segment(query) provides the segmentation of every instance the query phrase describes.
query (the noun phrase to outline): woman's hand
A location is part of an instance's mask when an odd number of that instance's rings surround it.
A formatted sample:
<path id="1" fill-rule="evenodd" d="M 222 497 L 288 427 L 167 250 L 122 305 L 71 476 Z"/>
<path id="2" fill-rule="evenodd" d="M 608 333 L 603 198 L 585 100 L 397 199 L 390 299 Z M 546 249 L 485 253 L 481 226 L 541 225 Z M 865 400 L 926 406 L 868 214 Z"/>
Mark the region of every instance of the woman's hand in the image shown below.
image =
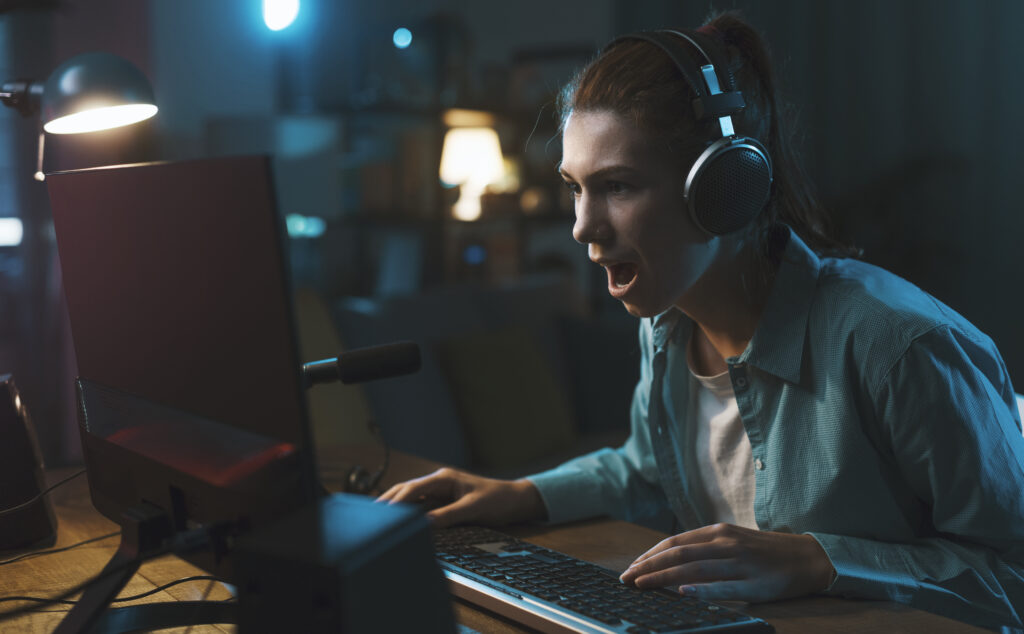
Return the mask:
<path id="1" fill-rule="evenodd" d="M 472 523 L 498 525 L 546 518 L 547 512 L 539 493 L 532 483 L 524 479 L 512 481 L 481 477 L 451 468 L 442 468 L 426 476 L 394 485 L 379 497 L 378 501 L 392 503 L 401 502 L 422 504 L 433 508 L 427 514 L 431 522 L 438 528 L 460 523 Z"/>
<path id="2" fill-rule="evenodd" d="M 622 582 L 633 583 L 642 588 L 675 587 L 683 594 L 709 600 L 765 601 L 806 595 L 825 590 L 830 584 L 834 571 L 830 561 L 818 542 L 812 536 L 752 530 L 727 524 L 715 524 L 669 537 L 639 557 L 621 576 Z"/>

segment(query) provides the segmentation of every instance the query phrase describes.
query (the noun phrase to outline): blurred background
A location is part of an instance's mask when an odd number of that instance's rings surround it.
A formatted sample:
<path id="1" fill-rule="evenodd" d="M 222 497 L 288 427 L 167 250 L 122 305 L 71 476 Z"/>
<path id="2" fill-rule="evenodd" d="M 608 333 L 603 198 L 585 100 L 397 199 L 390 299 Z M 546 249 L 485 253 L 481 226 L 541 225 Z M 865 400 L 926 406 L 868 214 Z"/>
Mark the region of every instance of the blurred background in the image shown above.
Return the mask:
<path id="1" fill-rule="evenodd" d="M 1024 220 L 1016 186 L 1023 175 L 1021 119 L 1024 4 L 1015 0 L 822 1 L 590 0 L 375 0 L 0 0 L 0 79 L 43 79 L 62 61 L 86 51 L 108 51 L 131 61 L 151 79 L 160 113 L 146 122 L 106 132 L 45 138 L 44 171 L 123 163 L 260 153 L 273 156 L 280 211 L 285 216 L 303 359 L 310 361 L 369 344 L 412 339 L 421 345 L 425 365 L 418 375 L 359 386 L 320 386 L 309 394 L 319 443 L 372 442 L 371 420 L 391 446 L 443 462 L 496 474 L 522 472 L 625 437 L 637 368 L 636 321 L 606 295 L 604 275 L 571 238 L 572 208 L 554 169 L 561 153 L 552 96 L 569 75 L 614 35 L 644 28 L 700 25 L 711 9 L 740 8 L 771 44 L 785 94 L 795 109 L 804 161 L 844 235 L 864 249 L 864 258 L 904 276 L 958 310 L 995 339 L 1019 388 L 1024 385 L 1024 335 L 1018 325 L 1024 272 L 1019 256 Z M 0 124 L 0 373 L 12 372 L 31 411 L 47 463 L 74 463 L 80 455 L 73 403 L 74 351 L 66 316 L 45 183 L 35 181 L 40 120 L 2 107 Z"/>

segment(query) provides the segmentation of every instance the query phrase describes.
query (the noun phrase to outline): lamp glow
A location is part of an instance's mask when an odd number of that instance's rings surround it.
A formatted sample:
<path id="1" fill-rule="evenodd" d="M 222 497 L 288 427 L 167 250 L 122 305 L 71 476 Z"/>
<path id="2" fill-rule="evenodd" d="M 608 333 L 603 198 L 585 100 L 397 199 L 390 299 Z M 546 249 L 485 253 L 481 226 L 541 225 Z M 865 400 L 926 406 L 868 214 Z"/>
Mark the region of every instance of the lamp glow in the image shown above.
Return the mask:
<path id="1" fill-rule="evenodd" d="M 6 247 L 17 246 L 21 244 L 23 237 L 23 226 L 22 221 L 18 218 L 0 218 L 0 247 Z"/>
<path id="2" fill-rule="evenodd" d="M 439 175 L 442 182 L 449 185 L 460 185 L 460 197 L 453 207 L 453 215 L 458 219 L 468 221 L 477 220 L 481 214 L 480 197 L 488 186 L 500 180 L 504 174 L 504 166 L 498 134 L 491 128 L 477 127 L 455 128 L 448 131 L 445 137 L 442 152 Z"/>
<path id="3" fill-rule="evenodd" d="M 44 131 L 53 134 L 72 134 L 98 131 L 133 124 L 149 118 L 156 114 L 158 107 L 152 104 L 127 104 L 122 105 L 102 107 L 85 110 L 55 119 L 44 125 Z"/>
<path id="4" fill-rule="evenodd" d="M 144 74 L 128 61 L 108 53 L 94 52 L 79 55 L 66 61 L 53 71 L 44 85 L 42 97 L 42 121 L 45 132 L 56 134 L 86 133 L 135 123 L 153 116 L 157 111 L 152 88 Z"/>
<path id="5" fill-rule="evenodd" d="M 300 8 L 300 4 L 299 0 L 263 0 L 263 15 L 266 26 L 273 31 L 279 31 L 284 29 L 291 25 L 297 17 Z"/>
<path id="6" fill-rule="evenodd" d="M 404 49 L 411 45 L 413 38 L 411 31 L 408 29 L 403 27 L 395 30 L 393 34 L 393 43 L 396 48 Z"/>

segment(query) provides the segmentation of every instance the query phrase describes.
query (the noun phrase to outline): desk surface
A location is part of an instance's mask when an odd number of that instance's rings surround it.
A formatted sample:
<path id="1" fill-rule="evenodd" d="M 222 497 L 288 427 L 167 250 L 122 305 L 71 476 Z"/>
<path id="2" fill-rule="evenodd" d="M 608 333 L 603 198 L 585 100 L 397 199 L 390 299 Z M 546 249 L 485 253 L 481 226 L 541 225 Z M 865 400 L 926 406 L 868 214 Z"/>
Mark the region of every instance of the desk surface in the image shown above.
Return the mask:
<path id="1" fill-rule="evenodd" d="M 773 624 L 779 634 L 833 632 L 925 632 L 932 634 L 987 631 L 897 604 L 884 602 L 853 601 L 819 597 L 740 607 L 744 610 Z M 503 529 L 520 537 L 615 570 L 623 570 L 636 556 L 666 536 L 662 533 L 616 520 L 597 520 L 557 526 L 516 526 Z M 22 595 L 49 596 L 88 578 L 99 571 L 117 548 L 117 536 L 67 551 L 23 560 L 0 568 L 0 596 Z M 85 477 L 80 477 L 52 492 L 60 524 L 56 547 L 63 547 L 117 530 L 117 526 L 97 513 L 89 501 Z M 145 592 L 177 579 L 204 573 L 176 557 L 168 556 L 144 564 L 125 589 L 122 596 Z M 530 630 L 456 600 L 455 613 L 463 634 L 474 631 L 484 633 L 518 633 Z M 138 602 L 196 600 L 229 598 L 228 591 L 220 584 L 196 580 L 169 588 Z M 68 606 L 59 605 L 0 624 L 1 632 L 51 633 Z M 353 448 L 322 453 L 321 470 L 326 483 L 340 481 L 342 473 L 361 457 L 379 455 L 379 449 Z M 385 484 L 424 474 L 436 466 L 432 463 L 394 452 Z M 164 631 L 175 632 L 233 632 L 232 626 L 208 626 Z M 51 474 L 54 481 L 74 471 L 60 469 Z M 18 604 L 0 603 L 0 610 L 5 611 Z M 3 553 L 1 562 L 19 553 Z"/>

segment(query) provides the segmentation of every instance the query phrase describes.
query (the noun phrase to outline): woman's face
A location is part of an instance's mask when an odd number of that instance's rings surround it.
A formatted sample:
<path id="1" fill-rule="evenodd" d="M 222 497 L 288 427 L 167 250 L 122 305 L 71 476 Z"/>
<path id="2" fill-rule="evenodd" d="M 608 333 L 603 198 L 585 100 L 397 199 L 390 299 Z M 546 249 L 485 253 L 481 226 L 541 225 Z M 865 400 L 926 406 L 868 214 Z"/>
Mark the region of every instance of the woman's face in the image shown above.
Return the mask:
<path id="1" fill-rule="evenodd" d="M 576 219 L 572 234 L 578 242 L 588 245 L 589 258 L 606 269 L 609 294 L 622 302 L 630 313 L 639 317 L 655 316 L 675 305 L 684 310 L 688 293 L 721 253 L 721 240 L 705 233 L 694 225 L 686 209 L 683 194 L 685 175 L 678 164 L 670 158 L 657 141 L 631 124 L 629 120 L 609 111 L 573 112 L 566 122 L 563 135 L 563 156 L 560 172 L 574 198 Z"/>

